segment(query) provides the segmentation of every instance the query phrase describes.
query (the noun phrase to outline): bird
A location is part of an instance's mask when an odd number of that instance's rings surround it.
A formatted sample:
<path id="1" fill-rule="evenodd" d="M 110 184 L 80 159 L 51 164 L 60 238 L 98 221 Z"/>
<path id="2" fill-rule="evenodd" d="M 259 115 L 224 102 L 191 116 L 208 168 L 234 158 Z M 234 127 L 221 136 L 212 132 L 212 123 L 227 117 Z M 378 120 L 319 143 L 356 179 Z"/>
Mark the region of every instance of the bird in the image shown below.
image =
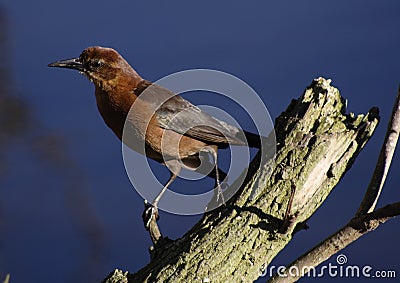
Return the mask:
<path id="1" fill-rule="evenodd" d="M 194 170 L 214 178 L 215 182 L 214 194 L 217 198 L 221 197 L 221 202 L 225 203 L 222 192 L 220 179 L 228 175 L 218 167 L 218 149 L 226 148 L 230 145 L 245 146 L 261 149 L 262 139 L 260 135 L 247 132 L 214 117 L 199 108 L 180 96 L 165 88 L 142 78 L 116 50 L 107 47 L 93 46 L 83 50 L 79 57 L 65 60 L 60 60 L 47 65 L 51 67 L 65 68 L 76 70 L 87 77 L 95 85 L 95 96 L 98 109 L 105 123 L 115 134 L 119 139 L 123 141 L 125 121 L 129 120 L 130 126 L 133 131 L 133 142 L 129 147 L 166 166 L 170 171 L 170 177 L 152 203 L 148 203 L 143 214 L 144 223 L 147 230 L 152 219 L 158 220 L 158 204 L 162 196 L 167 189 L 179 175 L 182 168 Z M 212 170 L 208 173 L 202 171 L 200 164 L 204 161 L 202 157 L 202 153 L 210 153 L 213 158 Z M 134 104 L 134 111 L 130 111 Z M 143 145 L 141 149 L 139 145 Z"/>

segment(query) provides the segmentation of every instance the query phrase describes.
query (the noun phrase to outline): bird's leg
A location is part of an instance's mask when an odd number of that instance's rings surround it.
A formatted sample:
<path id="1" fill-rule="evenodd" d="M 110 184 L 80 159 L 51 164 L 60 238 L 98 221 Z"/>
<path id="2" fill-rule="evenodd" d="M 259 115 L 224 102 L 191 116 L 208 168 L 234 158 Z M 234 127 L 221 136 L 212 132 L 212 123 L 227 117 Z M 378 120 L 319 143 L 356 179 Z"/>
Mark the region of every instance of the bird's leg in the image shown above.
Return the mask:
<path id="1" fill-rule="evenodd" d="M 216 183 L 217 197 L 217 201 L 219 201 L 219 197 L 221 197 L 221 200 L 224 205 L 225 203 L 225 201 L 221 185 L 220 180 L 218 166 L 216 161 L 215 166 L 215 171 L 216 179 L 215 177 Z"/>
<path id="2" fill-rule="evenodd" d="M 222 203 L 225 204 L 225 201 L 221 185 L 220 180 L 220 171 L 218 167 L 218 147 L 216 146 L 214 146 L 210 148 L 209 151 L 212 155 L 214 160 L 215 183 L 214 196 L 213 198 L 215 198 L 217 203 L 221 198 Z"/>
<path id="3" fill-rule="evenodd" d="M 152 220 L 158 220 L 159 217 L 158 212 L 158 204 L 162 196 L 170 185 L 175 180 L 179 173 L 180 169 L 180 168 L 175 171 L 176 172 L 171 171 L 171 174 L 169 179 L 160 192 L 156 197 L 153 202 L 154 203 L 149 203 L 146 199 L 145 202 L 145 209 L 142 216 L 144 223 L 146 229 L 149 230 L 150 224 Z"/>
<path id="4" fill-rule="evenodd" d="M 223 170 L 218 167 L 219 168 L 215 168 L 215 167 L 213 164 L 214 167 L 212 171 L 210 172 L 209 173 L 207 176 L 214 179 L 215 181 L 217 177 L 216 174 L 216 170 L 218 170 L 219 174 L 219 179 L 222 180 L 228 180 L 227 175 L 227 173 L 223 171 Z M 221 187 L 223 184 L 222 182 Z M 214 184 L 217 185 L 217 183 Z"/>
<path id="5" fill-rule="evenodd" d="M 203 151 L 199 152 L 200 156 L 198 157 L 198 161 L 201 165 L 200 166 L 196 163 L 195 162 L 196 165 L 192 167 L 195 167 L 194 171 L 207 176 L 211 178 L 216 179 L 215 162 L 211 163 L 208 158 L 210 156 L 202 156 L 203 153 L 210 153 L 210 150 L 206 151 Z M 218 168 L 217 169 L 219 173 L 219 179 L 222 180 L 227 180 L 227 173 L 222 170 L 222 169 Z M 186 160 L 185 162 L 185 166 L 187 164 Z M 194 169 L 188 168 L 192 170 Z M 223 185 L 223 184 L 224 183 L 220 184 Z M 212 169 L 211 171 L 209 170 Z"/>

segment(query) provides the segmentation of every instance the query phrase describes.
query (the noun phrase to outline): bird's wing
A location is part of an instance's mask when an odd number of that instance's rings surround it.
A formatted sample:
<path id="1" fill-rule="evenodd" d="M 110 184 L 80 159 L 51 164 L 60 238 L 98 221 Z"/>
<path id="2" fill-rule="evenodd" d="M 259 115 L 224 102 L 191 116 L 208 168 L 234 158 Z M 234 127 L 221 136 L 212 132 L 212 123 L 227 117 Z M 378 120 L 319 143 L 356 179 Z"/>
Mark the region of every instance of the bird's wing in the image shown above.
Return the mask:
<path id="1" fill-rule="evenodd" d="M 156 119 L 160 127 L 207 142 L 214 143 L 227 143 L 239 145 L 245 144 L 245 140 L 240 135 L 241 131 L 235 127 L 215 118 L 189 102 L 180 96 L 175 94 L 167 89 L 147 81 L 142 81 L 135 90 L 136 95 L 140 94 L 140 98 L 145 100 L 154 106 Z"/>

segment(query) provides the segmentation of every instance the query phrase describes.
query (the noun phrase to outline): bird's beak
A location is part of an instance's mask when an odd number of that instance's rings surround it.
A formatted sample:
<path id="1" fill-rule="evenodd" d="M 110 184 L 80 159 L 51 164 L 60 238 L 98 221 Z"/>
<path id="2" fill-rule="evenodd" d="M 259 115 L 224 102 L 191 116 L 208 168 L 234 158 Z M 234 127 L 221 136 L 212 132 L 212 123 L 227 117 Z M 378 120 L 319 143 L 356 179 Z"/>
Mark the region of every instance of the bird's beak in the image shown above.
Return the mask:
<path id="1" fill-rule="evenodd" d="M 72 59 L 62 60 L 51 63 L 47 66 L 52 67 L 67 68 L 82 71 L 84 70 L 84 66 L 83 66 L 82 62 L 80 62 L 79 58 L 74 58 Z"/>

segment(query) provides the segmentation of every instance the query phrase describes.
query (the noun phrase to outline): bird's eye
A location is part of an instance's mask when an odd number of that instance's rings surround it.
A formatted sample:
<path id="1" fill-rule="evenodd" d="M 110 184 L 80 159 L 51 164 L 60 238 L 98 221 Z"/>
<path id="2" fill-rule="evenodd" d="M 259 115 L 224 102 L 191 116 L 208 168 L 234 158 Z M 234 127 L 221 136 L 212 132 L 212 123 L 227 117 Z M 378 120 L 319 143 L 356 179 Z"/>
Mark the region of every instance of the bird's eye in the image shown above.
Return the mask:
<path id="1" fill-rule="evenodd" d="M 102 62 L 98 60 L 93 60 L 92 62 L 91 60 L 90 66 L 93 68 L 98 68 L 102 66 Z"/>

